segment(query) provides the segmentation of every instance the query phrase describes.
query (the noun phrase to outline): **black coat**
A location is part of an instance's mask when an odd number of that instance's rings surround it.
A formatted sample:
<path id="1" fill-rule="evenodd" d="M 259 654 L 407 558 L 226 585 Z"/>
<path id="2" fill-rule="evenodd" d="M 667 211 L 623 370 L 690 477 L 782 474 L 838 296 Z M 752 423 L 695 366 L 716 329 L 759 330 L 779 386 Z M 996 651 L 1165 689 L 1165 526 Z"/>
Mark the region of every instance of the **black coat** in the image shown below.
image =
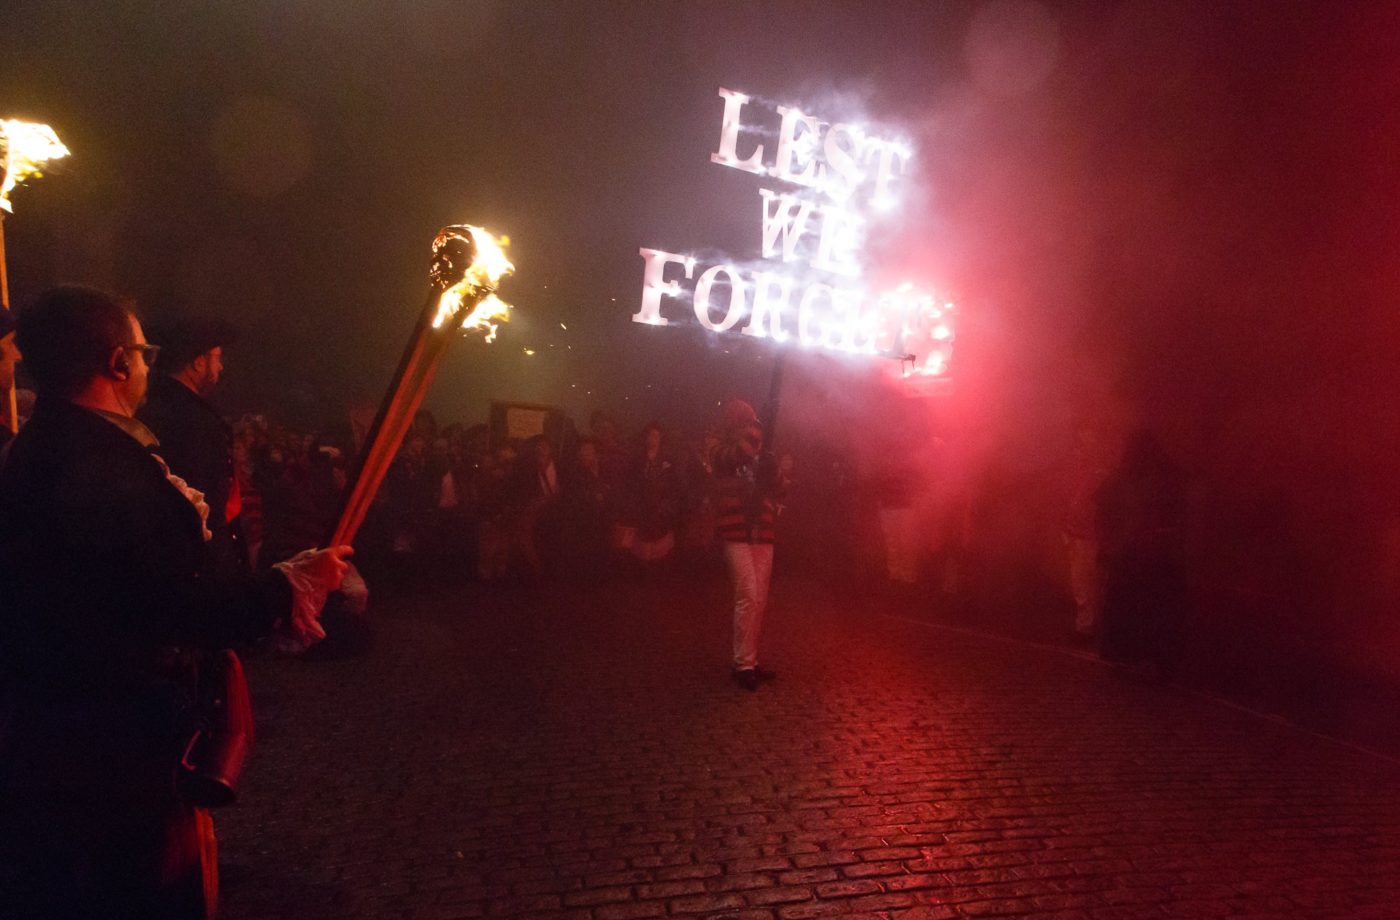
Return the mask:
<path id="1" fill-rule="evenodd" d="M 226 529 L 225 509 L 234 473 L 231 454 L 232 431 L 214 407 L 179 381 L 165 375 L 155 375 L 152 380 L 146 402 L 138 415 L 160 441 L 159 454 L 167 463 L 172 472 L 203 493 L 210 508 L 208 527 L 217 535 Z"/>
<path id="2" fill-rule="evenodd" d="M 193 877 L 169 867 L 188 864 L 193 815 L 177 796 L 174 777 L 193 722 L 193 655 L 260 636 L 290 612 L 291 590 L 280 572 L 230 581 L 208 577 L 198 512 L 170 483 L 147 449 L 111 421 L 71 403 L 42 399 L 32 419 L 10 446 L 0 485 L 0 715 L 0 816 L 0 897 L 33 897 L 35 916 L 105 903 L 105 916 L 186 917 Z M 110 913 L 113 904 L 133 905 L 128 912 Z"/>

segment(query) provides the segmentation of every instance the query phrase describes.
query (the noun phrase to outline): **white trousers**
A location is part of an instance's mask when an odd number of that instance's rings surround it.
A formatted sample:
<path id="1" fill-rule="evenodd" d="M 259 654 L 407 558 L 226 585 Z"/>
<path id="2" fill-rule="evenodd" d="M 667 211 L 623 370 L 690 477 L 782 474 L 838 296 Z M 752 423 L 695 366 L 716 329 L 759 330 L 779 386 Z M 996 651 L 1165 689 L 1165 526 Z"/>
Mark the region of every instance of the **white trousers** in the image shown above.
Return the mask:
<path id="1" fill-rule="evenodd" d="M 733 666 L 740 669 L 756 667 L 758 662 L 758 642 L 768 594 L 773 558 L 773 545 L 724 541 L 724 554 L 734 594 L 733 637 Z"/>

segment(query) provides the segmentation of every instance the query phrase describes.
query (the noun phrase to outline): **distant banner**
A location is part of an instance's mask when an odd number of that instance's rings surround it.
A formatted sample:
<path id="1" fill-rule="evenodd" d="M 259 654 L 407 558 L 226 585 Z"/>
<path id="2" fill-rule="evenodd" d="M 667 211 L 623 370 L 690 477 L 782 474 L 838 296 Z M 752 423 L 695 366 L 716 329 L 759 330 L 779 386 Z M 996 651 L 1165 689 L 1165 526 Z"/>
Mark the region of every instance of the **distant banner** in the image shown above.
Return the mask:
<path id="1" fill-rule="evenodd" d="M 548 417 L 548 410 L 515 406 L 507 406 L 505 412 L 505 433 L 507 438 L 523 440 L 545 434 L 545 424 Z"/>

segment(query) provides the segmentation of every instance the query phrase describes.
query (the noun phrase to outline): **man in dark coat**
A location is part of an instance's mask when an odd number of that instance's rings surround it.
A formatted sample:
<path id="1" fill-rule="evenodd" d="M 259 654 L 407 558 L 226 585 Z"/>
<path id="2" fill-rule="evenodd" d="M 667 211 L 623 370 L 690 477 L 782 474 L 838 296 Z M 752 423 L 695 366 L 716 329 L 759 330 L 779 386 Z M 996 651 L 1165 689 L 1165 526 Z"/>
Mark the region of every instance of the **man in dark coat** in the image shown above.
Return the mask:
<path id="1" fill-rule="evenodd" d="M 194 654 L 264 635 L 280 621 L 314 634 L 318 597 L 339 584 L 347 548 L 318 551 L 258 578 L 218 579 L 207 575 L 202 501 L 160 460 L 154 436 L 133 416 L 145 393 L 150 346 L 137 319 L 109 295 L 87 288 L 57 288 L 46 293 L 19 317 L 18 337 L 40 394 L 33 418 L 11 445 L 0 475 L 0 850 L 0 914 L 30 918 L 89 917 L 194 920 L 212 911 L 212 823 L 180 795 L 181 760 L 195 724 Z"/>
<path id="2" fill-rule="evenodd" d="M 1101 655 L 1108 660 L 1139 667 L 1158 681 L 1172 678 L 1180 661 L 1188 601 L 1184 541 L 1187 499 L 1185 475 L 1152 432 L 1143 428 L 1128 438 L 1120 465 L 1102 484 L 1095 495 L 1097 529 L 1100 540 L 1100 558 L 1106 581 L 1102 612 Z"/>
<path id="3" fill-rule="evenodd" d="M 236 543 L 232 522 L 237 516 L 239 503 L 232 462 L 232 430 L 208 399 L 223 375 L 223 348 L 234 340 L 234 331 L 229 324 L 213 319 L 186 320 L 153 330 L 161 346 L 161 365 L 152 379 L 146 403 L 139 413 L 140 420 L 149 427 L 161 444 L 160 454 L 173 472 L 203 494 L 209 507 L 210 553 L 218 570 L 227 574 L 249 566 L 245 554 L 240 558 L 241 546 Z"/>

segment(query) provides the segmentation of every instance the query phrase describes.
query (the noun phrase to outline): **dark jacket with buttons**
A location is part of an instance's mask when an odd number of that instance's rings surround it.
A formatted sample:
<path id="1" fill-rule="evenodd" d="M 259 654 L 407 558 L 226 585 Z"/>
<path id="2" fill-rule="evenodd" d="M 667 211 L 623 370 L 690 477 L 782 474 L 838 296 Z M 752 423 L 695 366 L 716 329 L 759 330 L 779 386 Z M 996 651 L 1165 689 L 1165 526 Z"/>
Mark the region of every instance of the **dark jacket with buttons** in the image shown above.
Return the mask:
<path id="1" fill-rule="evenodd" d="M 207 524 L 213 536 L 211 549 L 217 556 L 219 570 L 228 573 L 236 570 L 230 566 L 235 551 L 226 510 L 234 475 L 231 450 L 233 430 L 210 403 L 177 380 L 164 374 L 152 375 L 149 393 L 139 416 L 160 441 L 160 453 L 172 472 L 203 494 L 210 509 Z"/>

